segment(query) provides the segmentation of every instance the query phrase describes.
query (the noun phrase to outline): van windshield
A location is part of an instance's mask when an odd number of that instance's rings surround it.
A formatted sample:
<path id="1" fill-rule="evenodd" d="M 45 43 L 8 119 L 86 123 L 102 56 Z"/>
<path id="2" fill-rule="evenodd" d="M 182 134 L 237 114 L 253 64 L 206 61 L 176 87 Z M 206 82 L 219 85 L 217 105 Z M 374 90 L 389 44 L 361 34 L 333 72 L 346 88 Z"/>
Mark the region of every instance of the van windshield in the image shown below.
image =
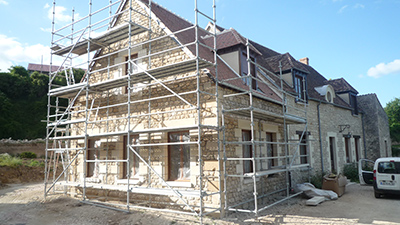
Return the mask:
<path id="1" fill-rule="evenodd" d="M 381 173 L 387 173 L 396 174 L 400 174 L 400 162 L 380 162 L 378 165 L 378 172 Z"/>

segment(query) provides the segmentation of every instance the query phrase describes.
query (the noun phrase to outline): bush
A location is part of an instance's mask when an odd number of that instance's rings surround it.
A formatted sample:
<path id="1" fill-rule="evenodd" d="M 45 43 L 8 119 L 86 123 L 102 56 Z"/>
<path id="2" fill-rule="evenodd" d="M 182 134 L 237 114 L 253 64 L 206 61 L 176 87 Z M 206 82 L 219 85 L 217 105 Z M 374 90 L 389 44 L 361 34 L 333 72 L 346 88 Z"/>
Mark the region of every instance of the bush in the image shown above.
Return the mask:
<path id="1" fill-rule="evenodd" d="M 20 158 L 29 158 L 27 159 L 37 158 L 37 155 L 35 153 L 31 152 L 24 152 L 20 154 Z"/>
<path id="2" fill-rule="evenodd" d="M 318 172 L 316 173 L 314 174 L 316 175 L 311 176 L 310 183 L 314 185 L 317 188 L 322 189 L 323 177 L 326 173 L 324 172 Z"/>
<path id="3" fill-rule="evenodd" d="M 356 163 L 347 163 L 349 164 L 345 164 L 343 170 L 343 174 L 349 179 L 353 182 L 359 182 L 358 171 L 358 164 Z"/>
<path id="4" fill-rule="evenodd" d="M 44 162 L 40 162 L 36 160 L 34 160 L 32 159 L 29 163 L 28 165 L 27 163 L 27 166 L 32 167 L 44 167 Z"/>
<path id="5" fill-rule="evenodd" d="M 12 167 L 14 168 L 22 165 L 22 159 L 15 157 L 13 157 L 7 154 L 1 154 L 0 157 L 0 166 L 7 166 Z"/>

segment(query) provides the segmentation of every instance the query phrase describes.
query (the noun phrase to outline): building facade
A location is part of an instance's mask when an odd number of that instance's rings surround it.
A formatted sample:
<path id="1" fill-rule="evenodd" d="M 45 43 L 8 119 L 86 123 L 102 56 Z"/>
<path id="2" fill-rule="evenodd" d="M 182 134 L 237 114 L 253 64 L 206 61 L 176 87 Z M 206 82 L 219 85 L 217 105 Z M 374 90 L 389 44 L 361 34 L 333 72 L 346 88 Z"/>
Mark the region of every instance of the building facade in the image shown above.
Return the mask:
<path id="1" fill-rule="evenodd" d="M 50 77 L 50 83 L 57 77 L 67 81 L 65 86 L 50 85 L 46 153 L 53 160 L 46 163 L 46 194 L 57 191 L 82 198 L 85 202 L 116 207 L 141 208 L 170 211 L 181 211 L 200 216 L 215 212 L 240 211 L 258 213 L 276 202 L 297 196 L 290 191 L 295 184 L 308 181 L 310 174 L 319 171 L 341 172 L 344 164 L 354 162 L 363 157 L 362 144 L 364 140 L 362 117 L 355 100 L 358 93 L 343 79 L 327 80 L 310 66 L 307 60 L 296 61 L 289 53 L 281 54 L 246 38 L 233 29 L 225 29 L 216 25 L 213 18 L 205 30 L 189 22 L 156 4 L 145 0 L 130 0 L 111 3 L 102 10 L 118 5 L 117 12 L 98 22 L 91 22 L 91 14 L 86 18 L 90 21 L 79 30 L 78 21 L 71 24 L 77 31 L 70 34 L 67 26 L 53 32 L 55 36 L 65 36 L 52 43 L 52 56 L 63 58 L 71 68 L 78 57 L 91 57 L 87 64 L 87 73 L 81 82 L 68 82 L 73 74 L 53 72 Z M 57 170 L 55 160 L 62 159 L 62 174 L 58 177 L 51 174 Z M 65 40 L 74 36 L 74 44 L 65 44 Z M 67 106 L 61 105 L 63 101 L 69 101 Z"/>

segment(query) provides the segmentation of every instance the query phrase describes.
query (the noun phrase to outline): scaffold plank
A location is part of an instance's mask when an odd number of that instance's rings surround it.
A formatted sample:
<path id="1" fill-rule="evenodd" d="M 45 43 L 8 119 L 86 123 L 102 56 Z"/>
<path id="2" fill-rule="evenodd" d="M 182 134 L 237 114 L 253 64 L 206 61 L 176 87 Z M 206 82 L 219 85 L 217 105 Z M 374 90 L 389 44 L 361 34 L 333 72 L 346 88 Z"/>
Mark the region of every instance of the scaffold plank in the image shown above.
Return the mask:
<path id="1" fill-rule="evenodd" d="M 86 54 L 88 51 L 88 44 L 90 40 L 90 51 L 94 51 L 111 44 L 125 39 L 129 37 L 129 23 L 125 23 L 125 24 L 112 28 L 101 35 L 93 38 L 83 40 L 75 44 L 70 45 L 66 47 L 61 47 L 56 45 L 51 48 L 56 49 L 53 54 L 61 56 L 70 52 L 70 51 L 75 54 L 80 55 Z M 144 32 L 149 30 L 139 25 L 131 22 L 131 35 L 136 35 Z"/>
<path id="2" fill-rule="evenodd" d="M 196 70 L 196 59 L 195 58 L 176 63 L 158 67 L 144 71 L 140 71 L 135 73 L 131 75 L 131 83 L 141 83 L 148 82 L 152 80 L 148 75 L 149 74 L 158 79 L 164 78 L 170 76 L 182 74 Z M 101 92 L 120 87 L 128 85 L 128 81 L 129 75 L 125 75 L 118 78 L 103 81 L 97 83 L 89 84 L 89 90 L 96 92 Z M 72 97 L 86 85 L 86 83 L 80 83 L 72 85 L 66 86 L 50 90 L 49 95 L 56 97 L 63 97 L 67 98 Z M 199 59 L 199 69 L 201 69 L 212 66 L 212 63 L 202 59 Z M 81 95 L 85 94 L 85 92 L 81 92 Z"/>

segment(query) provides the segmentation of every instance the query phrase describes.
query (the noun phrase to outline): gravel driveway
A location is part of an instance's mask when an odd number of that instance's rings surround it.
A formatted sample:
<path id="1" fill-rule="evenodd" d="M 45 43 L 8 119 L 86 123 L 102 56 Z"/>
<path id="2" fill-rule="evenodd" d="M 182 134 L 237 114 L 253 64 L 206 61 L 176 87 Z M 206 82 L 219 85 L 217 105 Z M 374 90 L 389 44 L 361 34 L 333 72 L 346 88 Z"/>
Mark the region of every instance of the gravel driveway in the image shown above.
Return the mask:
<path id="1" fill-rule="evenodd" d="M 43 184 L 26 184 L 9 186 L 0 190 L 0 224 L 99 224 L 155 224 L 159 225 L 166 224 L 199 224 L 198 218 L 189 216 L 146 211 L 134 211 L 129 214 L 97 207 L 81 203 L 77 200 L 60 196 L 51 198 L 44 203 L 43 198 Z M 317 206 L 306 206 L 303 198 L 294 198 L 263 212 L 263 214 L 256 218 L 252 215 L 240 213 L 231 214 L 223 220 L 208 218 L 204 220 L 204 224 L 383 224 L 400 224 L 400 197 L 389 197 L 376 200 L 373 195 L 373 188 L 368 186 L 361 186 L 357 184 L 352 184 L 346 187 L 346 193 L 337 200 L 324 202 Z"/>

